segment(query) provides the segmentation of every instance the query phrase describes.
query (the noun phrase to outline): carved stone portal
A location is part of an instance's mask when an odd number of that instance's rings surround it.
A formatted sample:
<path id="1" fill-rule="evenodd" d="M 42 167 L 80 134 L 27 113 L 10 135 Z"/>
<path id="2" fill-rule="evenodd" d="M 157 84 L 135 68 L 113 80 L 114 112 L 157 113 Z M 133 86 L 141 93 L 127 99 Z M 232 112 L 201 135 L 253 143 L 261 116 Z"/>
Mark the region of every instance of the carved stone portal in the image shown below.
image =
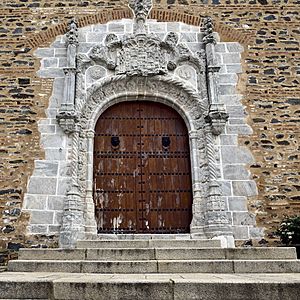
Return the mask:
<path id="1" fill-rule="evenodd" d="M 67 43 L 70 67 L 76 62 L 76 72 L 66 76 L 65 86 L 66 96 L 62 103 L 57 119 L 63 130 L 72 137 L 72 187 L 66 199 L 60 238 L 61 247 L 71 248 L 75 247 L 76 239 L 96 233 L 93 200 L 93 172 L 92 168 L 93 156 L 93 129 L 100 114 L 107 108 L 118 101 L 127 101 L 146 98 L 164 103 L 176 109 L 186 122 L 190 137 L 193 192 L 193 219 L 191 225 L 191 233 L 201 238 L 226 237 L 228 241 L 232 241 L 232 233 L 218 181 L 217 151 L 215 145 L 214 136 L 221 133 L 228 117 L 222 104 L 218 103 L 217 82 L 217 70 L 215 60 L 208 62 L 207 58 L 214 56 L 214 41 L 211 37 L 211 22 L 207 22 L 206 47 L 195 53 L 191 52 L 184 43 L 179 43 L 176 33 L 169 32 L 164 40 L 153 34 L 148 34 L 146 28 L 146 18 L 151 8 L 151 1 L 138 0 L 129 2 L 135 14 L 135 23 L 134 32 L 121 38 L 114 34 L 108 34 L 103 43 L 93 47 L 87 55 L 74 56 L 75 38 L 77 31 L 76 23 L 72 21 L 68 35 L 69 39 Z M 91 85 L 86 84 L 89 77 Z"/>

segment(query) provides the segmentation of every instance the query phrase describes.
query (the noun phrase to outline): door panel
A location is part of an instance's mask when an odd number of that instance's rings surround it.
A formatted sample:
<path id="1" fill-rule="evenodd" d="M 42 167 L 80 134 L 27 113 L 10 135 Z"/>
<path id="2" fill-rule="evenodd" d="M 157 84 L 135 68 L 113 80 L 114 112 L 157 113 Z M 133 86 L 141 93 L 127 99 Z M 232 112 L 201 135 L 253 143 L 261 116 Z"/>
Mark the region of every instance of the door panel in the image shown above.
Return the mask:
<path id="1" fill-rule="evenodd" d="M 112 232 L 161 233 L 170 233 L 189 232 L 189 227 L 192 215 L 192 199 L 188 137 L 187 129 L 179 114 L 167 106 L 157 103 L 142 101 L 120 103 L 109 108 L 99 119 L 96 125 L 95 132 L 94 161 L 94 194 L 98 232 Z M 119 145 L 112 145 L 112 138 L 119 138 Z"/>

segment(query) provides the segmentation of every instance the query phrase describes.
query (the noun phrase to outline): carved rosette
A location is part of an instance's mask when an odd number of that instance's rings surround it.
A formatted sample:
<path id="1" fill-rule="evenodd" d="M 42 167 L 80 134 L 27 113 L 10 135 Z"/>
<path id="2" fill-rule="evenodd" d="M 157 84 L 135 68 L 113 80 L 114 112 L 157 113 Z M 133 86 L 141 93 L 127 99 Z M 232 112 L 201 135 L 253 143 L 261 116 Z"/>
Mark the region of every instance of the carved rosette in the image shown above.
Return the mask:
<path id="1" fill-rule="evenodd" d="M 216 44 L 216 39 L 213 33 L 214 32 L 214 28 L 212 18 L 210 17 L 206 17 L 204 20 L 204 35 L 203 42 L 206 44 L 213 43 L 211 44 Z"/>
<path id="2" fill-rule="evenodd" d="M 75 19 L 72 19 L 68 24 L 68 32 L 66 33 L 67 41 L 67 46 L 70 45 L 74 44 L 77 45 L 78 43 L 78 27 L 76 22 Z"/>
<path id="3" fill-rule="evenodd" d="M 211 125 L 212 133 L 215 135 L 220 135 L 224 130 L 227 121 L 229 117 L 225 110 L 225 109 L 223 104 L 211 104 L 210 107 L 208 115 L 205 117 L 205 121 Z"/>

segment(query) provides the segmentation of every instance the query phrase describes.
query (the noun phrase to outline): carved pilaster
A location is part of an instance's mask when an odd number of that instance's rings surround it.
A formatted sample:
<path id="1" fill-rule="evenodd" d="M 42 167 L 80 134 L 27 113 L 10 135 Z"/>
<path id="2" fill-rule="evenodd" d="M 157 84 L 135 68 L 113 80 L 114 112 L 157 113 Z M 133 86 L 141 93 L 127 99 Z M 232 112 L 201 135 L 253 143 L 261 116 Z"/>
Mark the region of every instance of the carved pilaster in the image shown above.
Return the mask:
<path id="1" fill-rule="evenodd" d="M 209 101 L 210 105 L 208 114 L 205 118 L 206 122 L 211 125 L 211 130 L 214 135 L 218 135 L 222 133 L 228 118 L 228 115 L 225 110 L 224 105 L 219 103 L 218 87 L 219 83 L 219 74 L 220 66 L 218 65 L 217 58 L 215 51 L 215 47 L 216 41 L 213 31 L 213 23 L 211 17 L 206 17 L 204 24 L 204 36 L 203 40 L 205 44 L 206 57 L 207 71 L 208 91 Z"/>
<path id="2" fill-rule="evenodd" d="M 84 211 L 83 200 L 82 196 L 80 192 L 78 181 L 78 164 L 79 140 L 80 126 L 76 124 L 72 133 L 72 142 L 71 165 L 71 188 L 68 192 L 64 204 L 64 208 L 59 243 L 60 241 L 60 247 L 65 248 L 75 248 L 78 239 L 83 239 L 85 234 L 84 231 Z"/>
<path id="3" fill-rule="evenodd" d="M 209 170 L 209 181 L 207 195 L 206 199 L 205 220 L 205 234 L 210 238 L 220 236 L 232 236 L 232 231 L 230 223 L 227 215 L 225 209 L 226 207 L 224 199 L 222 198 L 222 194 L 220 186 L 218 182 L 218 168 L 216 163 L 217 159 L 217 151 L 216 153 L 214 138 L 212 134 L 210 125 L 206 125 L 205 132 L 207 154 Z"/>
<path id="4" fill-rule="evenodd" d="M 75 20 L 71 20 L 68 25 L 69 30 L 66 35 L 67 39 L 66 41 L 67 53 L 67 67 L 63 69 L 65 73 L 64 90 L 64 96 L 61 102 L 61 104 L 57 118 L 58 123 L 67 134 L 72 133 L 75 129 L 76 124 L 77 120 L 77 116 L 75 112 L 74 104 L 75 100 L 75 93 L 76 71 L 76 57 L 78 41 L 78 32 L 77 25 Z"/>

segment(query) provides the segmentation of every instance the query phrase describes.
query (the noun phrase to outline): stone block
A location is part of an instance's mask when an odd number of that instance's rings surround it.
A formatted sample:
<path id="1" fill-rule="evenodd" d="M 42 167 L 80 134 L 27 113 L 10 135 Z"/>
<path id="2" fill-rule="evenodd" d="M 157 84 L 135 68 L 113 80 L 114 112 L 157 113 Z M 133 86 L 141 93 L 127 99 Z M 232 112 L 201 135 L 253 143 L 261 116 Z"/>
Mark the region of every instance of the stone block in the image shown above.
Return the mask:
<path id="1" fill-rule="evenodd" d="M 33 224 L 53 224 L 53 220 L 54 212 L 50 211 L 38 210 L 33 210 L 31 211 L 30 212 L 31 216 L 31 220 L 30 223 Z"/>
<path id="2" fill-rule="evenodd" d="M 245 147 L 225 146 L 221 146 L 221 150 L 222 162 L 224 164 L 249 164 L 253 162 L 254 160 L 252 155 L 250 151 Z"/>
<path id="3" fill-rule="evenodd" d="M 232 189 L 231 182 L 229 181 L 219 181 L 219 182 L 221 186 L 221 190 L 222 196 L 232 196 Z"/>
<path id="4" fill-rule="evenodd" d="M 105 37 L 106 37 L 106 34 L 99 32 L 89 32 L 88 34 L 87 32 L 87 37 L 86 42 L 89 43 L 101 43 L 103 42 Z"/>
<path id="5" fill-rule="evenodd" d="M 48 196 L 48 209 L 51 210 L 63 210 L 64 204 L 64 196 Z"/>
<path id="6" fill-rule="evenodd" d="M 33 234 L 44 234 L 48 233 L 48 226 L 46 225 L 30 225 L 29 228 L 29 232 Z"/>
<path id="7" fill-rule="evenodd" d="M 97 44 L 97 42 L 93 42 L 95 43 L 80 43 L 78 47 L 78 52 L 81 53 L 86 53 L 90 51 L 92 47 L 96 46 Z"/>
<path id="8" fill-rule="evenodd" d="M 228 203 L 230 212 L 231 211 L 247 211 L 247 198 L 245 197 L 228 197 Z"/>
<path id="9" fill-rule="evenodd" d="M 220 52 L 223 53 L 221 52 L 225 53 L 226 51 L 226 45 L 225 47 L 226 43 L 217 43 L 215 46 L 215 50 L 216 52 Z"/>
<path id="10" fill-rule="evenodd" d="M 59 176 L 66 177 L 72 176 L 71 175 L 71 162 L 65 161 L 60 161 L 59 164 Z"/>
<path id="11" fill-rule="evenodd" d="M 56 160 L 63 161 L 67 159 L 67 151 L 65 149 L 59 148 L 54 148 L 50 149 L 45 149 L 45 159 L 47 160 L 51 160 L 55 161 Z"/>
<path id="12" fill-rule="evenodd" d="M 228 135 L 222 134 L 224 135 L 220 135 L 221 145 L 233 145 L 237 146 L 238 144 L 238 136 L 235 134 Z"/>
<path id="13" fill-rule="evenodd" d="M 206 248 L 201 249 L 191 248 L 187 248 L 171 249 L 164 248 L 160 249 L 156 249 L 155 252 L 157 261 L 158 260 L 191 260 L 202 259 L 206 260 L 213 259 L 225 259 L 225 254 L 223 250 L 223 249 Z"/>
<path id="14" fill-rule="evenodd" d="M 249 260 L 235 260 L 234 263 L 235 272 L 238 273 L 299 273 L 300 271 L 300 260 L 253 260 L 255 261 Z"/>
<path id="15" fill-rule="evenodd" d="M 150 22 L 152 23 L 148 23 L 148 27 L 150 32 L 160 32 L 165 33 L 167 31 L 166 28 L 166 23 L 164 22 Z"/>
<path id="16" fill-rule="evenodd" d="M 226 64 L 240 63 L 241 58 L 240 53 L 236 52 L 238 53 L 222 53 L 223 63 Z"/>
<path id="17" fill-rule="evenodd" d="M 56 224 L 60 225 L 62 224 L 62 220 L 63 212 L 61 211 L 55 211 L 54 214 L 54 220 L 53 224 L 58 225 Z"/>
<path id="18" fill-rule="evenodd" d="M 233 212 L 233 224 L 235 225 L 244 226 L 251 225 L 255 225 L 255 215 L 251 213 L 247 212 Z"/>
<path id="19" fill-rule="evenodd" d="M 96 32 L 103 33 L 107 33 L 107 24 L 97 24 L 93 26 L 93 31 Z"/>
<path id="20" fill-rule="evenodd" d="M 225 164 L 227 165 L 223 165 L 223 175 L 224 179 L 230 180 L 236 180 L 249 179 L 249 174 L 250 174 L 248 170 L 247 171 L 244 165 L 233 164 L 235 165 L 229 165 Z"/>
<path id="21" fill-rule="evenodd" d="M 226 85 L 222 84 L 223 85 L 219 85 L 219 91 L 220 95 L 231 95 L 236 94 L 237 90 L 236 92 L 236 86 L 234 85 L 228 85 L 230 84 Z"/>
<path id="22" fill-rule="evenodd" d="M 28 193 L 31 194 L 38 194 L 51 195 L 55 195 L 56 191 L 57 179 L 55 178 L 49 178 L 32 176 L 30 179 L 28 187 Z"/>
<path id="23" fill-rule="evenodd" d="M 59 57 L 58 60 L 58 67 L 61 68 L 66 68 L 68 64 L 67 62 L 67 58 L 65 57 Z"/>
<path id="24" fill-rule="evenodd" d="M 233 105 L 233 106 L 237 106 L 241 105 L 242 95 L 236 94 L 234 95 L 220 95 L 219 98 L 220 102 L 225 104 L 227 110 L 227 107 Z"/>
<path id="25" fill-rule="evenodd" d="M 116 23 L 118 22 L 112 22 L 114 23 L 109 23 L 108 26 L 108 32 L 112 33 L 116 33 L 123 34 L 124 32 L 124 24 L 120 23 L 122 22 Z"/>
<path id="26" fill-rule="evenodd" d="M 64 73 L 62 69 L 58 68 L 50 68 L 46 69 L 42 69 L 37 72 L 38 76 L 42 78 L 62 78 L 64 77 Z"/>
<path id="27" fill-rule="evenodd" d="M 158 262 L 158 272 L 161 273 L 233 273 L 233 265 L 231 261 L 219 260 L 189 260 L 185 261 L 173 260 L 163 260 Z"/>
<path id="28" fill-rule="evenodd" d="M 66 195 L 68 190 L 69 190 L 70 186 L 71 178 L 68 177 L 68 178 L 59 177 L 58 180 L 58 184 L 57 195 Z"/>
<path id="29" fill-rule="evenodd" d="M 67 49 L 65 46 L 64 48 L 56 49 L 55 50 L 55 57 L 60 57 L 58 58 L 63 57 L 67 57 Z"/>
<path id="30" fill-rule="evenodd" d="M 186 42 L 193 43 L 197 42 L 197 33 L 195 32 L 184 32 L 180 34 L 179 42 Z"/>
<path id="31" fill-rule="evenodd" d="M 227 64 L 226 67 L 227 73 L 233 73 L 238 74 L 243 72 L 242 67 L 242 65 L 240 64 Z"/>
<path id="32" fill-rule="evenodd" d="M 44 177 L 42 176 L 49 177 L 47 176 L 53 177 L 57 176 L 58 172 L 58 164 L 57 162 L 53 162 L 37 160 L 35 162 L 34 176 L 39 176 Z"/>
<path id="33" fill-rule="evenodd" d="M 44 149 L 45 148 L 64 148 L 65 146 L 66 140 L 65 136 L 57 134 L 46 134 L 41 136 L 41 143 Z"/>
<path id="34" fill-rule="evenodd" d="M 87 281 L 86 278 L 79 277 L 76 279 L 70 280 L 60 279 L 55 281 L 54 286 L 54 295 L 55 299 L 75 300 L 86 299 L 87 295 L 89 299 L 98 300 L 108 299 L 112 300 L 123 299 L 123 300 L 144 299 L 159 300 L 173 300 L 173 283 L 168 279 L 159 279 L 158 281 L 130 278 L 130 280 L 123 279 L 114 281 L 107 281 L 107 275 L 105 280 L 98 281 L 92 279 Z"/>
<path id="35" fill-rule="evenodd" d="M 243 52 L 244 50 L 244 49 L 242 45 L 236 42 L 229 42 L 225 43 L 226 45 L 227 51 L 230 52 Z"/>
<path id="36" fill-rule="evenodd" d="M 142 248 L 132 249 L 128 249 L 124 248 L 126 249 L 87 249 L 86 255 L 86 259 L 89 260 L 94 260 L 99 261 L 97 260 L 112 261 L 120 260 L 122 261 L 131 260 L 129 261 L 136 260 L 151 260 L 155 259 L 155 249 L 146 248 L 146 249 Z"/>
<path id="37" fill-rule="evenodd" d="M 222 75 L 219 75 L 219 83 L 222 84 L 235 84 L 233 85 L 237 84 L 238 78 L 239 77 L 235 74 L 226 74 Z"/>
<path id="38" fill-rule="evenodd" d="M 255 239 L 260 239 L 264 238 L 265 234 L 264 233 L 264 228 L 252 227 L 251 228 L 250 226 L 249 231 L 250 238 Z M 278 256 L 277 258 L 279 258 Z"/>
<path id="39" fill-rule="evenodd" d="M 157 273 L 157 262 L 153 260 L 154 261 L 102 261 L 84 261 L 82 264 L 82 272 L 85 273 Z"/>
<path id="40" fill-rule="evenodd" d="M 235 105 L 237 106 L 230 105 L 232 106 L 228 106 L 226 107 L 227 111 L 228 115 L 229 113 L 229 118 L 244 118 L 246 116 L 245 111 L 242 105 Z"/>
<path id="41" fill-rule="evenodd" d="M 58 225 L 49 225 L 48 228 L 48 233 L 51 234 L 56 234 L 60 232 L 60 227 L 62 226 Z"/>
<path id="42" fill-rule="evenodd" d="M 46 208 L 47 204 L 47 196 L 43 195 L 34 195 L 28 194 L 26 193 L 24 197 L 24 208 L 27 209 L 40 209 L 42 210 Z"/>
<path id="43" fill-rule="evenodd" d="M 52 48 L 39 48 L 34 51 L 34 55 L 39 58 L 45 58 L 54 57 L 54 49 Z"/>
<path id="44" fill-rule="evenodd" d="M 86 250 L 84 249 L 69 249 L 71 250 L 63 249 L 20 249 L 18 258 L 21 260 L 37 260 L 35 259 L 42 260 L 85 260 L 85 254 Z"/>
<path id="45" fill-rule="evenodd" d="M 60 40 L 56 40 L 55 42 L 51 44 L 51 48 L 52 47 L 56 49 L 65 49 L 66 47 L 65 41 L 63 42 Z"/>
<path id="46" fill-rule="evenodd" d="M 245 123 L 245 118 L 230 118 L 229 121 L 229 125 L 241 125 L 239 124 L 244 125 Z"/>
<path id="47" fill-rule="evenodd" d="M 250 180 L 246 181 L 232 181 L 233 190 L 233 194 L 237 196 L 253 196 L 257 195 L 257 189 L 256 184 L 254 181 Z"/>
<path id="48" fill-rule="evenodd" d="M 39 123 L 38 129 L 39 127 L 39 131 L 43 134 L 54 134 L 56 131 L 56 126 L 54 125 L 40 125 Z"/>
<path id="49" fill-rule="evenodd" d="M 50 261 L 52 260 L 46 261 L 37 261 L 15 260 L 11 260 L 8 266 L 8 270 L 14 272 L 45 272 L 46 269 L 48 273 L 49 272 L 54 272 L 75 273 L 80 273 L 81 271 L 81 264 L 77 261 Z"/>
<path id="50" fill-rule="evenodd" d="M 166 23 L 167 25 L 167 32 L 179 32 L 180 30 L 180 23 L 176 22 L 168 22 Z"/>
<path id="51" fill-rule="evenodd" d="M 49 58 L 44 58 L 42 61 L 42 68 L 57 68 L 58 66 L 58 59 L 53 57 Z"/>
<path id="52" fill-rule="evenodd" d="M 247 226 L 234 226 L 232 227 L 233 233 L 233 235 L 236 240 L 242 240 L 249 239 L 249 227 Z"/>
<path id="53" fill-rule="evenodd" d="M 248 125 L 244 124 L 246 125 L 226 125 L 226 133 L 231 134 L 249 135 L 251 135 L 253 132 L 252 128 Z"/>
<path id="54" fill-rule="evenodd" d="M 184 23 L 180 23 L 180 31 L 183 32 L 189 32 L 191 29 L 191 25 L 186 24 Z"/>

